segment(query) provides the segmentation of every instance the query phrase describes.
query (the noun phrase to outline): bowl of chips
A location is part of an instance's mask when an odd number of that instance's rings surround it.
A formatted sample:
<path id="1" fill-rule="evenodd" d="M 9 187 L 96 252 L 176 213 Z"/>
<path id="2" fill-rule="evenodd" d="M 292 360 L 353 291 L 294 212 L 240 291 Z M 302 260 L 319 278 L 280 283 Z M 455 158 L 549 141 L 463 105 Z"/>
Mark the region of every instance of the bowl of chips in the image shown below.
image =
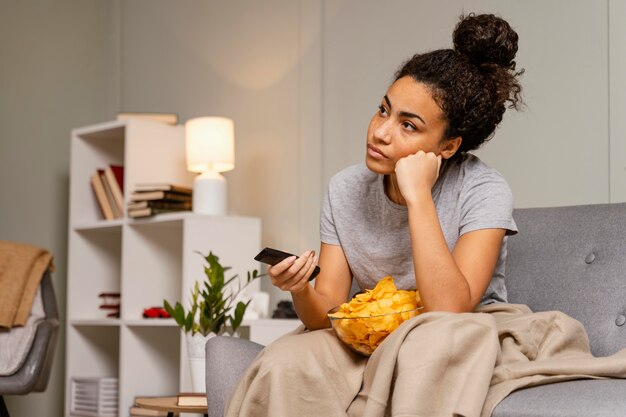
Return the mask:
<path id="1" fill-rule="evenodd" d="M 360 354 L 367 356 L 371 355 L 384 339 L 400 325 L 405 321 L 419 314 L 422 308 L 419 295 L 416 291 L 398 290 L 395 285 L 392 277 L 388 276 L 379 281 L 375 288 L 356 295 L 350 302 L 342 304 L 330 310 L 328 316 L 332 327 L 337 337 L 352 350 Z"/>

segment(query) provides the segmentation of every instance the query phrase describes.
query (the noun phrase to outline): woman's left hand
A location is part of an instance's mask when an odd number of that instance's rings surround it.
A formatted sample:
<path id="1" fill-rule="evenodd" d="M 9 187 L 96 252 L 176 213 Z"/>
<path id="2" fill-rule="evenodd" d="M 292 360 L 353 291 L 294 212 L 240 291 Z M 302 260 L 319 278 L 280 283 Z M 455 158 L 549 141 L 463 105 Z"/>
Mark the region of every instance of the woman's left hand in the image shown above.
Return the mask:
<path id="1" fill-rule="evenodd" d="M 432 152 L 427 153 L 421 150 L 416 153 L 402 158 L 396 163 L 395 170 L 398 186 L 403 197 L 408 202 L 414 201 L 426 192 L 430 195 L 432 189 L 438 177 L 442 159 L 441 155 L 437 155 Z"/>

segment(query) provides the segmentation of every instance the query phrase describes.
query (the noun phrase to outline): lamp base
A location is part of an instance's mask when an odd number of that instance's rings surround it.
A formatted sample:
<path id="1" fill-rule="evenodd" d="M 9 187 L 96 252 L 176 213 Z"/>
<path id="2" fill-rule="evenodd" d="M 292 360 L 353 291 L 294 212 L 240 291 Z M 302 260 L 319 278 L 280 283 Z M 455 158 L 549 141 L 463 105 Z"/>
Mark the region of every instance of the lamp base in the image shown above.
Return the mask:
<path id="1" fill-rule="evenodd" d="M 192 202 L 193 208 L 193 212 L 198 214 L 213 215 L 226 215 L 227 199 L 226 180 L 220 173 L 212 171 L 207 171 L 197 176 L 194 181 Z"/>

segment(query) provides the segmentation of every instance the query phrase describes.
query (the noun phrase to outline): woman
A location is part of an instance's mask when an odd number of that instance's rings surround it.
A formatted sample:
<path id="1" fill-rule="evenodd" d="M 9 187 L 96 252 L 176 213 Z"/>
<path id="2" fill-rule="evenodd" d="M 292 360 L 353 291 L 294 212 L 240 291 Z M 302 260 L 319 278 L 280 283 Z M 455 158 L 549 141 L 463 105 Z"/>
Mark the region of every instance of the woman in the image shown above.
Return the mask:
<path id="1" fill-rule="evenodd" d="M 521 103 L 514 58 L 517 51 L 517 34 L 506 21 L 492 15 L 471 15 L 461 19 L 453 34 L 454 48 L 415 55 L 401 67 L 383 98 L 368 127 L 365 163 L 345 169 L 332 178 L 324 201 L 321 219 L 320 273 L 313 288 L 307 281 L 318 261 L 314 251 L 307 251 L 298 258 L 291 257 L 268 269 L 273 285 L 291 293 L 298 316 L 310 331 L 281 339 L 264 350 L 239 386 L 231 401 L 227 415 L 344 415 L 360 388 L 358 375 L 364 372 L 368 362 L 344 348 L 328 328 L 327 311 L 347 300 L 353 278 L 361 289 L 374 287 L 377 281 L 388 275 L 393 276 L 398 289 L 419 289 L 425 312 L 471 312 L 479 305 L 506 301 L 504 282 L 504 265 L 506 254 L 506 236 L 517 232 L 512 216 L 512 195 L 503 177 L 468 152 L 476 149 L 493 134 L 508 104 L 516 109 Z"/>

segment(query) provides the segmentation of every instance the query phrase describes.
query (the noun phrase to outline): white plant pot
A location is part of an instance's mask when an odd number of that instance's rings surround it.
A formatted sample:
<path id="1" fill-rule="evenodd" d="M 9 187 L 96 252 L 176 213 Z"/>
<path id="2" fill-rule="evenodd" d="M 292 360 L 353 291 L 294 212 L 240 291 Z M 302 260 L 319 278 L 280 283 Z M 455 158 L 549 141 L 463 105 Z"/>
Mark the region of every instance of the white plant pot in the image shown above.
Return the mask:
<path id="1" fill-rule="evenodd" d="M 190 332 L 186 334 L 187 351 L 190 364 L 190 370 L 192 382 L 192 390 L 195 392 L 206 392 L 205 377 L 206 368 L 205 351 L 205 346 L 208 340 L 217 335 L 214 333 L 209 333 L 207 336 L 197 333 L 192 336 Z"/>
<path id="2" fill-rule="evenodd" d="M 191 333 L 186 333 L 186 339 L 188 356 L 190 364 L 190 370 L 192 382 L 192 388 L 193 392 L 197 392 L 206 393 L 206 380 L 205 376 L 206 372 L 206 352 L 205 347 L 208 340 L 217 335 L 214 333 L 209 333 L 206 337 L 199 333 L 192 336 Z M 239 335 L 236 331 L 232 336 L 235 337 L 239 337 Z M 229 333 L 223 333 L 222 336 L 231 336 Z"/>

